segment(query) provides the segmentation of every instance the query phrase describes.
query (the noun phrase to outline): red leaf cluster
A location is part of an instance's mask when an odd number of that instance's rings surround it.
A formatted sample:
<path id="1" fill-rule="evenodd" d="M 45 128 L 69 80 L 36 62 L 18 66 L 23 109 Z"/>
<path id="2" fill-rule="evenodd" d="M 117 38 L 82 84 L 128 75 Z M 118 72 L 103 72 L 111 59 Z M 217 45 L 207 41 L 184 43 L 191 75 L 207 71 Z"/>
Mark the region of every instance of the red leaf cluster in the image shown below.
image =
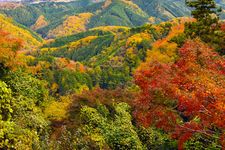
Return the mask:
<path id="1" fill-rule="evenodd" d="M 182 48 L 178 49 L 179 57 L 175 63 L 169 64 L 165 64 L 158 62 L 149 62 L 136 72 L 135 79 L 136 83 L 141 89 L 140 95 L 135 102 L 136 109 L 135 114 L 137 120 L 143 125 L 148 126 L 152 125 L 174 133 L 174 137 L 179 138 L 180 148 L 181 149 L 183 143 L 195 133 L 212 134 L 215 129 L 222 134 L 225 128 L 225 59 L 219 55 L 206 45 L 198 41 L 192 41 L 190 40 L 185 43 Z"/>

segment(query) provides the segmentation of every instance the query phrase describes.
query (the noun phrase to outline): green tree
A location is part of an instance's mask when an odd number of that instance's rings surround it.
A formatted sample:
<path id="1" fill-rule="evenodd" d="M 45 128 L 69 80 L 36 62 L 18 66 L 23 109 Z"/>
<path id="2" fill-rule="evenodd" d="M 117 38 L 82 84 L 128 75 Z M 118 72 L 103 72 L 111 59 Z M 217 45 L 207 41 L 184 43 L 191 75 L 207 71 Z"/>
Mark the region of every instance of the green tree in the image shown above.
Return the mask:
<path id="1" fill-rule="evenodd" d="M 99 149 L 103 149 L 107 145 L 112 149 L 119 149 L 123 150 L 128 149 L 140 149 L 138 150 L 144 149 L 144 148 L 140 140 L 133 124 L 132 123 L 132 117 L 130 114 L 130 109 L 131 109 L 129 105 L 125 103 L 120 103 L 114 105 L 111 111 L 115 112 L 113 113 L 115 114 L 111 114 L 109 109 L 108 109 L 103 105 L 98 106 L 97 109 L 89 107 L 86 106 L 81 109 L 81 117 L 83 124 L 83 128 L 82 128 L 85 140 L 86 139 L 90 139 L 90 143 L 91 142 L 95 143 L 98 148 L 99 146 Z M 81 143 L 77 143 L 79 147 Z"/>
<path id="2" fill-rule="evenodd" d="M 220 144 L 220 139 L 218 135 L 216 134 L 212 134 L 212 136 L 208 136 L 201 134 L 197 133 L 193 135 L 193 137 L 186 142 L 185 141 L 184 149 L 199 150 L 221 150 L 222 148 L 222 146 Z"/>
<path id="3" fill-rule="evenodd" d="M 145 128 L 143 127 L 139 127 L 138 130 L 139 137 L 140 139 L 147 149 L 156 150 L 164 149 L 171 150 L 177 149 L 177 141 L 172 139 L 169 135 L 165 133 L 161 130 L 154 127 Z"/>
<path id="4" fill-rule="evenodd" d="M 47 90 L 45 81 L 37 79 L 31 75 L 28 74 L 21 71 L 16 71 L 14 72 L 10 71 L 4 79 L 3 77 L 3 79 L 12 90 L 14 95 L 12 96 L 18 96 L 22 95 L 30 99 L 32 99 L 35 104 L 40 104 L 47 99 L 48 95 L 48 90 Z"/>
<path id="5" fill-rule="evenodd" d="M 12 104 L 12 95 L 11 91 L 7 86 L 5 83 L 0 80 L 0 120 L 2 120 L 6 121 L 11 119 L 11 117 L 13 110 L 11 106 Z"/>
<path id="6" fill-rule="evenodd" d="M 205 21 L 205 23 L 217 23 L 219 18 L 217 17 L 218 18 L 214 18 L 210 15 L 212 14 L 216 14 L 218 17 L 218 12 L 220 12 L 220 10 L 215 9 L 217 8 L 216 3 L 214 0 L 186 0 L 187 7 L 188 6 L 194 8 L 194 9 L 191 14 L 194 15 L 192 16 L 198 20 L 196 21 Z M 209 22 L 209 20 L 213 21 L 214 22 Z"/>
<path id="7" fill-rule="evenodd" d="M 14 95 L 12 91 L 5 83 L 0 80 L 0 149 L 31 149 L 32 146 L 38 146 L 39 141 L 39 137 L 38 135 L 41 131 L 41 129 L 46 128 L 47 124 L 47 123 L 44 119 L 40 114 L 41 113 L 37 114 L 39 112 L 32 112 L 31 110 L 35 108 L 28 109 L 31 100 L 25 99 L 22 100 L 22 94 L 17 97 L 12 97 L 12 95 Z"/>
<path id="8" fill-rule="evenodd" d="M 186 0 L 186 5 L 192 8 L 193 8 L 191 15 L 197 20 L 197 22 L 187 23 L 186 26 L 187 27 L 185 31 L 186 33 L 192 37 L 199 36 L 204 40 L 202 41 L 208 40 L 209 36 L 206 36 L 213 33 L 214 31 L 214 30 L 218 29 L 218 25 L 219 17 L 218 12 L 219 12 L 216 8 L 216 4 L 214 0 Z M 214 25 L 214 27 L 211 26 Z"/>
<path id="9" fill-rule="evenodd" d="M 223 46 L 225 42 L 224 38 L 225 34 L 221 29 L 219 21 L 219 13 L 221 12 L 221 8 L 217 8 L 216 3 L 214 0 L 186 0 L 186 4 L 193 9 L 191 14 L 196 20 L 196 22 L 186 23 L 185 33 L 188 37 L 193 38 L 200 37 L 203 41 L 212 45 L 220 52 L 224 55 L 224 49 L 225 47 Z"/>

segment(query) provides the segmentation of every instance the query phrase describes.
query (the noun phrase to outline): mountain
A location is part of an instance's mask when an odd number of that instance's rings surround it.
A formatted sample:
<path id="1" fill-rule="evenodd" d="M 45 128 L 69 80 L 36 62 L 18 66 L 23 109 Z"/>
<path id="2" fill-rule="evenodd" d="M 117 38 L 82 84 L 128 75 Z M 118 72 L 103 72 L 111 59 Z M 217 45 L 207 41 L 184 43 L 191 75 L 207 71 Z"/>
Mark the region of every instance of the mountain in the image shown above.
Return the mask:
<path id="1" fill-rule="evenodd" d="M 43 16 L 44 20 L 49 23 L 47 24 L 49 25 L 43 26 L 40 30 L 40 28 L 36 31 L 44 37 L 45 37 L 47 36 L 49 31 L 54 29 L 63 24 L 63 23 L 67 18 L 68 16 L 72 16 L 79 13 L 86 12 L 90 12 L 85 10 L 88 9 L 91 4 L 92 8 L 94 4 L 96 3 L 91 0 L 81 0 L 79 1 L 72 2 L 66 3 L 60 3 L 48 2 L 35 4 L 25 3 L 19 5 L 21 6 L 15 7 L 12 9 L 7 9 L 3 6 L 0 11 L 10 17 L 14 18 L 15 21 L 28 27 L 31 27 L 35 25 L 40 18 L 40 16 Z"/>
<path id="2" fill-rule="evenodd" d="M 143 24 L 148 22 L 148 15 L 141 9 L 135 4 L 130 1 L 122 0 L 106 0 L 101 7 L 100 11 L 94 16 L 92 17 L 88 26 L 90 28 L 92 28 L 98 26 L 112 25 L 123 26 L 127 26 L 132 27 L 139 26 Z"/>
<path id="3" fill-rule="evenodd" d="M 25 49 L 34 49 L 40 46 L 41 46 L 42 40 L 42 38 L 34 32 L 32 31 L 28 28 L 20 24 L 19 24 L 11 19 L 1 14 L 0 15 L 0 28 L 12 36 L 12 37 L 17 38 L 18 38 L 24 41 L 24 43 L 23 44 Z"/>
<path id="4" fill-rule="evenodd" d="M 3 13 L 10 17 L 14 19 L 19 23 L 24 25 L 27 27 L 34 29 L 45 38 L 49 38 L 62 36 L 62 32 L 66 36 L 79 32 L 79 30 L 76 26 L 81 26 L 80 32 L 85 30 L 100 26 L 121 26 L 134 27 L 142 25 L 148 23 L 158 23 L 172 19 L 178 17 L 186 16 L 190 16 L 190 10 L 185 4 L 185 0 L 127 0 L 75 0 L 77 1 L 65 2 L 58 2 L 46 1 L 39 3 L 34 3 L 30 1 L 23 1 L 23 3 L 8 3 L 11 5 L 7 6 L 0 3 L 0 13 Z M 217 0 L 217 4 L 223 8 L 223 12 L 221 14 L 221 18 L 224 19 L 225 18 L 224 7 L 225 9 L 225 4 L 224 0 Z M 93 14 L 88 17 L 83 17 L 82 14 L 86 14 Z M 61 33 L 58 32 L 62 29 Z"/>
<path id="5" fill-rule="evenodd" d="M 101 88 L 114 88 L 119 85 L 120 86 L 126 86 L 130 84 L 131 80 L 132 73 L 139 64 L 146 59 L 148 49 L 152 47 L 152 45 L 155 41 L 164 37 L 167 35 L 170 29 L 168 24 L 162 24 L 156 27 L 152 25 L 146 25 L 142 27 L 135 28 L 131 28 L 119 26 L 104 26 L 91 29 L 85 32 L 82 32 L 74 35 L 58 38 L 54 40 L 54 41 L 43 46 L 40 51 L 41 55 L 38 57 L 48 56 L 60 58 L 62 57 L 76 62 L 80 62 L 86 66 L 90 72 L 94 77 L 94 81 L 98 83 Z"/>
<path id="6" fill-rule="evenodd" d="M 146 0 L 133 0 L 134 4 L 135 3 L 150 16 L 154 16 L 159 21 L 164 21 L 172 18 L 186 16 L 190 15 L 190 10 L 186 7 L 185 2 L 185 0 L 150 0 L 152 1 Z"/>
<path id="7" fill-rule="evenodd" d="M 184 5 L 184 1 L 172 0 L 157 1 L 153 0 L 108 0 L 104 1 L 90 0 L 79 0 L 70 2 L 37 2 L 29 1 L 0 3 L 1 10 L 0 19 L 0 150 L 46 150 L 127 150 L 146 150 L 151 149 L 155 150 L 166 149 L 170 150 L 209 149 L 216 150 L 225 147 L 224 139 L 225 123 L 224 117 L 225 111 L 225 55 L 225 22 L 210 17 L 202 19 L 181 16 L 190 15 L 189 9 Z M 222 7 L 224 1 L 218 1 Z M 41 38 L 37 33 L 41 34 L 45 39 Z M 207 15 L 203 11 L 202 15 Z"/>

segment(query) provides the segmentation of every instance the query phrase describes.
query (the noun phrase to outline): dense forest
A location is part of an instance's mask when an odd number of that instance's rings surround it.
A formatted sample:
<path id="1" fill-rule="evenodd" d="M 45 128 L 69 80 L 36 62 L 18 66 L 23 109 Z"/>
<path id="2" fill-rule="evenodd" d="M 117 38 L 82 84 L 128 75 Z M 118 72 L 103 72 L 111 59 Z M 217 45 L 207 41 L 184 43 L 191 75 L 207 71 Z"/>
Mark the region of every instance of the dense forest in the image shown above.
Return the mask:
<path id="1" fill-rule="evenodd" d="M 70 35 L 85 31 L 92 28 L 102 26 L 118 26 L 135 27 L 143 25 L 147 23 L 159 23 L 163 21 L 167 21 L 179 17 L 190 16 L 191 12 L 190 13 L 191 8 L 185 5 L 185 0 L 77 0 L 75 1 L 54 3 L 56 2 L 36 3 L 8 3 L 0 5 L 0 13 L 2 13 L 13 19 L 17 22 L 25 26 L 34 30 L 45 38 L 52 38 Z M 217 0 L 217 5 L 222 8 L 223 12 L 224 12 L 225 8 L 225 2 L 222 0 Z M 225 19 L 225 13 L 220 14 L 221 19 Z"/>
<path id="2" fill-rule="evenodd" d="M 210 150 L 223 150 L 225 146 L 225 34 L 224 9 L 225 3 L 221 0 L 191 0 L 187 1 L 167 0 L 163 1 L 133 0 L 109 0 L 103 1 L 79 0 L 68 2 L 17 3 L 9 2 L 0 4 L 0 149 L 5 150 L 124 150 Z"/>

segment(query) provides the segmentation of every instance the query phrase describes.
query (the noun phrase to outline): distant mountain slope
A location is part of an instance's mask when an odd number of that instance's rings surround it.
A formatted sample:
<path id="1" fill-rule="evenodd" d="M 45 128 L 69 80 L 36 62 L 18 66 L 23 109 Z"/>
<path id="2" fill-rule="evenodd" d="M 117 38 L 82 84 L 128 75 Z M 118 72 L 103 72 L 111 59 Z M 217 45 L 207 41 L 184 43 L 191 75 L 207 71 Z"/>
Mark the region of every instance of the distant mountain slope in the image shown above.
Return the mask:
<path id="1" fill-rule="evenodd" d="M 40 28 L 36 31 L 45 37 L 47 36 L 49 31 L 54 29 L 63 24 L 64 21 L 66 20 L 67 16 L 72 16 L 78 13 L 87 12 L 92 12 L 96 10 L 96 8 L 92 8 L 97 4 L 92 0 L 77 0 L 79 1 L 75 1 L 66 3 L 59 3 L 49 2 L 39 3 L 35 4 L 25 3 L 19 6 L 12 9 L 5 9 L 5 7 L 1 7 L 0 9 L 0 13 L 3 13 L 10 17 L 14 18 L 15 21 L 28 27 L 30 27 L 34 25 L 40 17 L 41 16 L 43 16 L 48 23 L 48 25 L 47 25 L 40 29 Z"/>
<path id="2" fill-rule="evenodd" d="M 52 24 L 58 22 L 66 16 L 76 14 L 79 9 L 83 9 L 89 5 L 90 4 L 94 4 L 90 1 L 92 0 L 79 0 L 81 1 L 66 3 L 60 3 L 48 2 L 36 4 L 32 4 L 26 3 L 20 6 L 21 7 L 17 7 L 14 9 L 6 9 L 2 8 L 1 11 L 1 12 L 6 14 L 9 16 L 13 17 L 17 22 L 22 24 L 26 26 L 30 26 L 34 24 L 41 15 L 42 15 Z"/>
<path id="3" fill-rule="evenodd" d="M 124 63 L 124 58 L 129 48 L 134 48 L 132 51 L 143 59 L 145 51 L 149 48 L 152 42 L 156 39 L 163 37 L 167 32 L 167 28 L 162 25 L 162 33 L 157 32 L 155 28 L 151 25 L 147 25 L 140 28 L 132 28 L 132 29 L 120 26 L 105 26 L 94 28 L 86 32 L 84 32 L 70 36 L 58 38 L 53 42 L 44 46 L 44 49 L 48 48 L 48 53 L 54 56 L 59 57 L 65 57 L 75 61 L 79 61 L 84 63 L 89 66 L 105 65 L 115 61 L 114 59 L 119 59 L 120 61 L 116 62 L 116 66 L 123 65 L 119 63 Z"/>
<path id="4" fill-rule="evenodd" d="M 48 34 L 48 37 L 52 38 L 60 36 L 65 36 L 70 35 L 81 32 L 86 31 L 86 26 L 88 23 L 90 19 L 93 15 L 92 13 L 80 13 L 80 14 L 72 16 L 67 17 L 67 18 L 62 24 L 58 26 L 54 29 L 50 30 Z"/>
<path id="5" fill-rule="evenodd" d="M 190 10 L 186 7 L 185 2 L 185 0 L 133 0 L 134 4 L 135 3 L 144 11 L 150 16 L 156 17 L 158 21 L 164 21 L 175 17 L 179 17 L 186 16 L 190 15 Z"/>
<path id="6" fill-rule="evenodd" d="M 29 29 L 24 26 L 17 23 L 11 19 L 1 14 L 0 15 L 0 28 L 9 33 L 10 33 L 11 36 L 22 39 L 24 42 L 25 49 L 29 49 L 30 50 L 34 48 L 36 48 L 41 45 L 42 39 L 41 37 L 40 37 L 35 33 Z"/>
<path id="7" fill-rule="evenodd" d="M 163 23 L 159 25 L 151 25 L 149 24 L 144 26 L 133 28 L 124 27 L 118 26 L 104 26 L 91 29 L 85 32 L 83 32 L 73 35 L 65 37 L 61 37 L 56 39 L 51 43 L 46 44 L 40 49 L 39 54 L 43 56 L 63 58 L 77 62 L 77 61 L 81 63 L 89 69 L 87 69 L 93 76 L 100 75 L 93 79 L 93 81 L 99 82 L 99 86 L 102 88 L 113 88 L 117 85 L 125 86 L 130 83 L 132 74 L 135 68 L 142 62 L 146 60 L 148 53 L 150 53 L 153 47 L 157 47 L 157 52 L 152 55 L 165 61 L 170 60 L 170 56 L 176 54 L 176 44 L 172 42 L 166 42 L 163 40 L 169 33 L 171 38 L 183 32 L 185 25 L 179 26 L 180 21 L 173 21 L 172 24 L 168 23 Z M 171 25 L 174 25 L 172 34 L 170 29 Z M 158 51 L 162 51 L 163 55 L 159 55 Z M 158 44 L 154 44 L 154 42 L 159 40 Z M 175 59 L 177 57 L 171 57 L 171 59 Z M 166 50 L 168 47 L 169 51 Z"/>
<path id="8" fill-rule="evenodd" d="M 141 9 L 136 5 L 131 2 L 124 0 L 107 0 L 102 6 L 102 7 L 101 11 L 94 16 L 91 20 L 89 24 L 89 28 L 95 27 L 98 26 L 111 25 L 128 26 L 130 27 L 135 26 L 139 26 L 147 22 L 148 20 L 148 15 Z"/>
<path id="9" fill-rule="evenodd" d="M 28 2 L 14 5 L 11 3 L 7 7 L 0 4 L 0 12 L 4 13 L 9 16 L 15 19 L 19 23 L 24 25 L 28 27 L 35 27 L 35 30 L 44 37 L 54 37 L 61 36 L 61 34 L 53 33 L 51 32 L 64 28 L 68 31 L 68 26 L 64 24 L 75 24 L 80 22 L 80 19 L 74 19 L 74 17 L 69 17 L 78 15 L 82 13 L 89 13 L 94 14 L 87 20 L 89 21 L 82 24 L 82 29 L 89 29 L 94 27 L 110 25 L 108 26 L 122 26 L 133 27 L 142 25 L 149 22 L 152 23 L 157 23 L 175 18 L 177 17 L 188 16 L 190 15 L 190 10 L 185 4 L 185 0 L 75 0 L 77 1 L 65 2 L 49 2 L 35 3 Z M 223 8 L 223 12 L 221 14 L 221 18 L 225 19 L 225 0 L 216 0 L 217 4 Z M 43 24 L 40 24 L 40 19 Z M 75 33 L 80 32 L 76 30 Z M 68 33 L 74 33 L 69 31 Z"/>

